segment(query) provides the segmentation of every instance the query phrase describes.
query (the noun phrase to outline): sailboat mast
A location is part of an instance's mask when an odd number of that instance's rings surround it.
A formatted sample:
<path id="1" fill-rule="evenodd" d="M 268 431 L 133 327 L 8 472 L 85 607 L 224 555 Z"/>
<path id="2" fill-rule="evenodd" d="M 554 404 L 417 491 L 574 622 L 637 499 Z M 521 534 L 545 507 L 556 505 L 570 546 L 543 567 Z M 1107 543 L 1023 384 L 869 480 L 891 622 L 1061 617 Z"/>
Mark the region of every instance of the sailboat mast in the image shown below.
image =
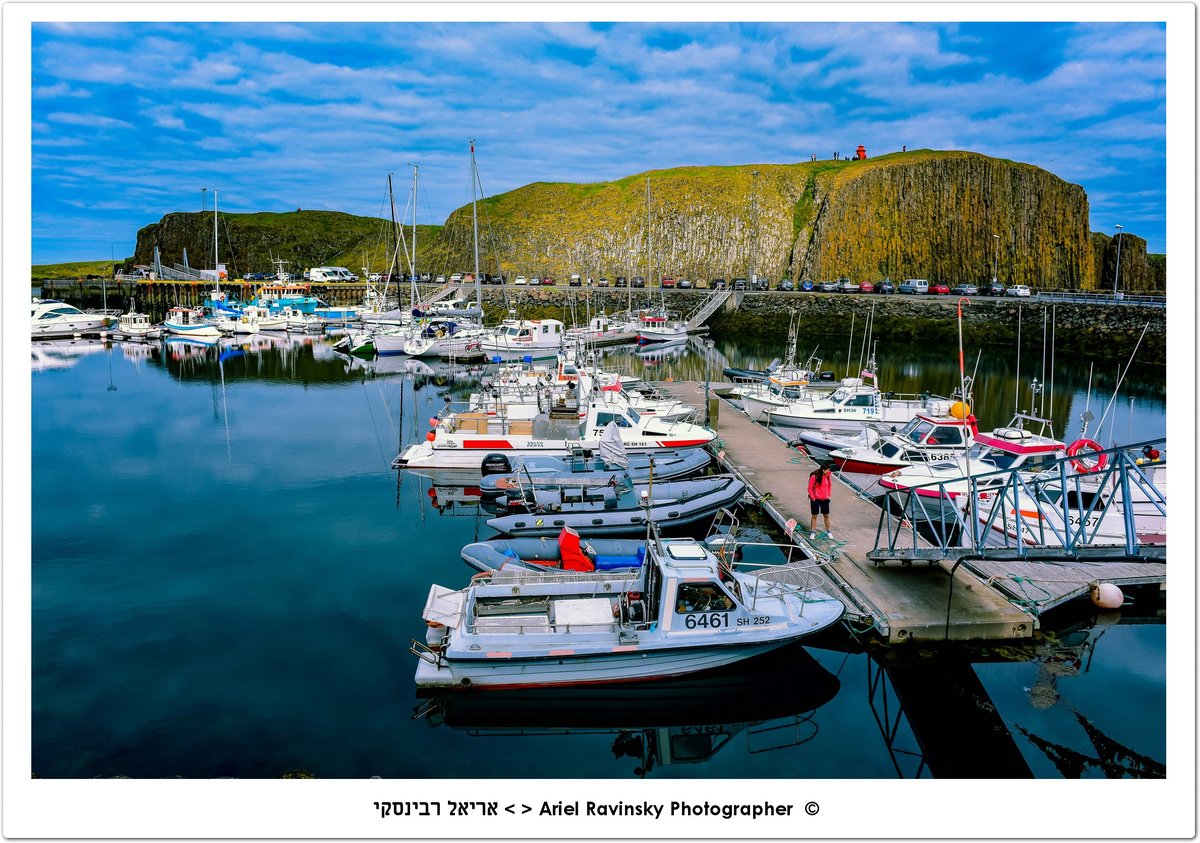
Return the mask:
<path id="1" fill-rule="evenodd" d="M 479 257 L 477 211 L 476 199 L 477 193 L 478 175 L 475 154 L 474 139 L 470 139 L 471 175 L 472 209 L 474 257 L 474 271 L 476 291 L 476 299 L 482 309 L 481 281 L 479 275 Z"/>
<path id="2" fill-rule="evenodd" d="M 416 256 L 417 252 L 417 198 L 418 176 L 418 165 L 413 164 L 413 211 L 412 234 L 412 253 L 410 263 L 413 274 L 419 277 L 417 270 Z"/>
<path id="3" fill-rule="evenodd" d="M 391 254 L 388 262 L 387 277 L 379 311 L 386 309 L 388 287 L 395 268 L 399 267 L 398 256 L 401 239 L 398 234 L 395 212 L 395 205 L 392 181 L 392 175 L 389 171 L 387 179 L 390 212 L 393 236 L 393 242 L 390 250 Z M 410 301 L 410 308 L 416 303 Z M 400 295 L 398 286 L 398 305 Z"/>
<path id="4" fill-rule="evenodd" d="M 217 213 L 218 193 L 217 189 L 213 189 L 214 199 L 214 270 L 216 278 L 216 292 L 220 292 L 219 282 L 220 278 L 219 271 L 218 248 L 218 218 Z"/>

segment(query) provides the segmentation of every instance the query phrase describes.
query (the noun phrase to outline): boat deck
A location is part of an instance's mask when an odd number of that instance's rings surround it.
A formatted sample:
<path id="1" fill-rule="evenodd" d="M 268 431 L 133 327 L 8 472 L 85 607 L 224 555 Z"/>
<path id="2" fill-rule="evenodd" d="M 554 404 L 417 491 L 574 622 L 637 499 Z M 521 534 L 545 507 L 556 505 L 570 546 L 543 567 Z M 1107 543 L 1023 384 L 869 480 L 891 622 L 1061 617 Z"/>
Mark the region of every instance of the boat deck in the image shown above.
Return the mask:
<path id="1" fill-rule="evenodd" d="M 874 548 L 882 511 L 835 477 L 831 507 L 831 523 L 836 542 L 809 539 L 810 518 L 806 488 L 807 476 L 816 465 L 810 458 L 789 448 L 784 441 L 727 403 L 721 403 L 717 420 L 718 458 L 724 467 L 746 481 L 772 518 L 799 544 L 815 556 L 831 557 L 831 563 L 825 570 L 836 582 L 848 607 L 847 617 L 875 630 L 890 641 L 993 640 L 1031 637 L 1038 624 L 1036 616 L 1016 605 L 967 566 L 959 566 L 950 577 L 937 563 L 876 567 L 866 556 Z M 661 386 L 675 397 L 703 407 L 704 383 L 678 382 Z"/>

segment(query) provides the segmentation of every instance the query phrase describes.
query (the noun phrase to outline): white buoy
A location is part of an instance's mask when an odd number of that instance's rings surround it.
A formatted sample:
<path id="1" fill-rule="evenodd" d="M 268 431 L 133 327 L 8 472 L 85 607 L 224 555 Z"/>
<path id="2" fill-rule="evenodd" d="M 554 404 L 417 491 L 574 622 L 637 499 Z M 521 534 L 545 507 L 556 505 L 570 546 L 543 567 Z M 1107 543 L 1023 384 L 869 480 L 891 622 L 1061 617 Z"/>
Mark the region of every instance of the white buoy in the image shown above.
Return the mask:
<path id="1" fill-rule="evenodd" d="M 1091 585 L 1090 594 L 1091 602 L 1100 609 L 1116 609 L 1122 607 L 1124 600 L 1124 595 L 1120 588 L 1110 583 L 1100 583 Z"/>

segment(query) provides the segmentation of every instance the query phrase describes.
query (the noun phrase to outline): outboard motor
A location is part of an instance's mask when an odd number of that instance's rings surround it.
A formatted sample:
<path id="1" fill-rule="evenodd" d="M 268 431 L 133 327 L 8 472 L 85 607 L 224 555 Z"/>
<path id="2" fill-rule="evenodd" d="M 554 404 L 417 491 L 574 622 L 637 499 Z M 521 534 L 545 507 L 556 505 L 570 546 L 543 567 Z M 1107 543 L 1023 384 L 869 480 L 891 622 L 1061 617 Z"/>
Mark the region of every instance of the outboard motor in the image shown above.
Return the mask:
<path id="1" fill-rule="evenodd" d="M 819 373 L 818 380 L 823 381 L 829 381 L 831 382 L 835 380 L 835 376 L 833 371 L 827 370 Z"/>
<path id="2" fill-rule="evenodd" d="M 493 474 L 507 474 L 512 473 L 511 463 L 506 455 L 502 453 L 490 453 L 485 455 L 481 463 L 481 473 L 485 476 Z"/>

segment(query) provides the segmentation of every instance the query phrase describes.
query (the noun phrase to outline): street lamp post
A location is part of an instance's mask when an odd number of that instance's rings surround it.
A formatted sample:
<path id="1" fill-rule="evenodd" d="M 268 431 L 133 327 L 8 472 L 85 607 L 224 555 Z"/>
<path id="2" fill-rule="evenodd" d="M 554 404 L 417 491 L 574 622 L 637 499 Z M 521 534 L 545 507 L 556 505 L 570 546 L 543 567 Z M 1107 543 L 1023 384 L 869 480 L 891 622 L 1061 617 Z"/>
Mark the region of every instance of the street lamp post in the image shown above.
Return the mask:
<path id="1" fill-rule="evenodd" d="M 992 282 L 994 286 L 998 280 L 998 265 L 999 243 L 999 236 L 995 234 L 993 235 L 995 247 L 994 261 L 993 278 Z"/>
<path id="2" fill-rule="evenodd" d="M 705 425 L 708 426 L 711 420 L 710 411 L 710 365 L 711 351 L 715 344 L 712 339 L 705 339 L 704 343 L 705 347 Z"/>
<path id="3" fill-rule="evenodd" d="M 1118 231 L 1117 236 L 1117 247 L 1116 266 L 1114 274 L 1114 280 L 1113 295 L 1115 300 L 1117 296 L 1120 264 L 1121 242 L 1122 226 L 1118 224 L 1115 226 Z"/>

